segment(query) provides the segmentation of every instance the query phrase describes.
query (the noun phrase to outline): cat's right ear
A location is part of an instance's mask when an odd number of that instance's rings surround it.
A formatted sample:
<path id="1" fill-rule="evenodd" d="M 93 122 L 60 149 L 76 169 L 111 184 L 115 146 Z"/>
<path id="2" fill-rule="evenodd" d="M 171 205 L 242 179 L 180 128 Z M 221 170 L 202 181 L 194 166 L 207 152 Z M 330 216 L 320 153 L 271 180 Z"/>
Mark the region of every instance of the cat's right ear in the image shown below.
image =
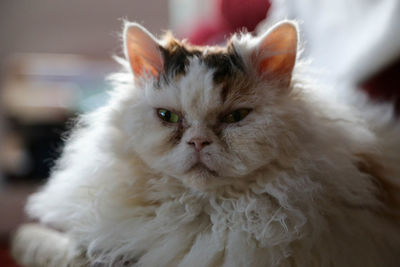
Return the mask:
<path id="1" fill-rule="evenodd" d="M 136 23 L 126 23 L 124 30 L 124 42 L 125 56 L 129 61 L 132 71 L 136 77 L 143 77 L 147 75 L 150 75 L 158 78 L 160 74 L 163 69 L 163 59 L 160 48 L 161 47 L 159 43 L 155 37 L 143 27 Z"/>
<path id="2" fill-rule="evenodd" d="M 260 76 L 266 79 L 270 79 L 279 80 L 286 85 L 289 84 L 294 66 L 296 61 L 298 41 L 298 28 L 296 23 L 292 21 L 284 21 L 275 25 L 267 32 L 263 35 L 259 37 L 257 44 L 251 55 L 253 65 L 255 66 L 257 71 Z"/>

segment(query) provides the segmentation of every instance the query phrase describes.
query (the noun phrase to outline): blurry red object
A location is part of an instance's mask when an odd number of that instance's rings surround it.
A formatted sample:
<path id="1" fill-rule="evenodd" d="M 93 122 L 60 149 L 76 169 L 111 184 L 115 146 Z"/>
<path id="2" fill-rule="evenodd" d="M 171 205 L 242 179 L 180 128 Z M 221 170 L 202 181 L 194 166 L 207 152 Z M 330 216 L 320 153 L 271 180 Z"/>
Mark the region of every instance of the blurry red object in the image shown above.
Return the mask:
<path id="1" fill-rule="evenodd" d="M 15 263 L 10 254 L 10 252 L 7 246 L 4 245 L 0 245 L 0 266 L 7 267 L 21 267 Z"/>
<path id="2" fill-rule="evenodd" d="M 222 43 L 226 37 L 228 37 L 233 33 L 244 28 L 251 32 L 253 31 L 259 22 L 263 20 L 266 16 L 271 4 L 269 0 L 217 0 L 215 1 L 218 11 L 218 17 L 213 23 L 203 23 L 198 26 L 189 37 L 188 40 L 193 44 L 200 45 L 215 44 Z"/>

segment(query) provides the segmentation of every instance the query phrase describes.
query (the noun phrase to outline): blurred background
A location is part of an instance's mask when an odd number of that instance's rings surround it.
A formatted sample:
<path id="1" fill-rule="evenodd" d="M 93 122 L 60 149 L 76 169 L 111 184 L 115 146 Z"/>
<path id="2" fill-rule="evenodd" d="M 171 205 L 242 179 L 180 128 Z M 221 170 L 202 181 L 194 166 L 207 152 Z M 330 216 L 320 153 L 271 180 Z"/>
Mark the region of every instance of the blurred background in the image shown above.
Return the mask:
<path id="1" fill-rule="evenodd" d="M 222 44 L 234 31 L 245 30 L 255 33 L 262 32 L 275 22 L 287 18 L 300 21 L 303 55 L 310 58 L 312 67 L 319 71 L 321 82 L 345 88 L 357 88 L 365 91 L 372 99 L 392 102 L 400 111 L 400 2 L 396 0 L 313 1 L 307 0 L 154 0 L 141 1 L 115 0 L 65 0 L 1 0 L 0 6 L 0 206 L 0 266 L 16 266 L 9 257 L 8 242 L 11 233 L 21 223 L 27 220 L 23 212 L 23 206 L 27 196 L 46 180 L 53 162 L 59 155 L 63 145 L 62 136 L 68 128 L 69 122 L 79 114 L 93 110 L 105 103 L 110 86 L 104 78 L 109 74 L 119 70 L 119 66 L 112 59 L 112 55 L 122 55 L 121 33 L 123 19 L 139 22 L 158 37 L 170 28 L 178 38 L 185 38 L 193 44 Z"/>

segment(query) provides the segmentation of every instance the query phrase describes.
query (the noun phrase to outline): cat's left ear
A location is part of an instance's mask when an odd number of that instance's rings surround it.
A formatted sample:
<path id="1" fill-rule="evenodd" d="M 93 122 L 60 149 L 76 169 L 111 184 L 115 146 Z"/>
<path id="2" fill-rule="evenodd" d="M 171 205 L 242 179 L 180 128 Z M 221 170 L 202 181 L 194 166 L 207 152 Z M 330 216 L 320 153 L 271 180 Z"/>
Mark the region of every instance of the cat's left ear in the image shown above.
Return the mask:
<path id="1" fill-rule="evenodd" d="M 260 37 L 251 55 L 252 65 L 256 67 L 256 70 L 261 77 L 267 79 L 279 80 L 286 84 L 290 84 L 291 76 L 296 60 L 298 41 L 298 33 L 297 26 L 294 22 L 288 21 L 277 23 L 275 26 Z"/>
<path id="2" fill-rule="evenodd" d="M 132 71 L 136 77 L 143 77 L 147 75 L 153 76 L 157 78 L 160 74 L 163 69 L 163 59 L 160 48 L 161 47 L 157 39 L 149 32 L 145 28 L 140 25 L 136 23 L 126 23 L 124 31 L 124 42 L 125 56 L 129 61 Z"/>

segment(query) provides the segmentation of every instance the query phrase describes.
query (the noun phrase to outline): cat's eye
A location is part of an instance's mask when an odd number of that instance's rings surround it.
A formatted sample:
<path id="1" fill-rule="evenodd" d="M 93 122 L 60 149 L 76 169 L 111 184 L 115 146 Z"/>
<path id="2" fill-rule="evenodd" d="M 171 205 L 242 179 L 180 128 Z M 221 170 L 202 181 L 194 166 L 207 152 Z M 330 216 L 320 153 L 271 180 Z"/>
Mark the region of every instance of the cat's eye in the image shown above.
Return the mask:
<path id="1" fill-rule="evenodd" d="M 249 114 L 251 110 L 246 108 L 242 108 L 234 111 L 228 114 L 222 118 L 222 121 L 226 123 L 234 123 L 238 122 L 242 120 Z"/>
<path id="2" fill-rule="evenodd" d="M 169 110 L 160 108 L 161 109 L 157 109 L 157 115 L 163 120 L 169 123 L 178 123 L 180 120 L 180 116 L 176 113 Z"/>

